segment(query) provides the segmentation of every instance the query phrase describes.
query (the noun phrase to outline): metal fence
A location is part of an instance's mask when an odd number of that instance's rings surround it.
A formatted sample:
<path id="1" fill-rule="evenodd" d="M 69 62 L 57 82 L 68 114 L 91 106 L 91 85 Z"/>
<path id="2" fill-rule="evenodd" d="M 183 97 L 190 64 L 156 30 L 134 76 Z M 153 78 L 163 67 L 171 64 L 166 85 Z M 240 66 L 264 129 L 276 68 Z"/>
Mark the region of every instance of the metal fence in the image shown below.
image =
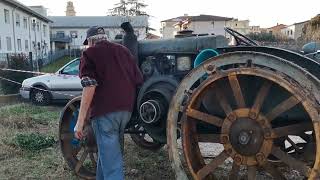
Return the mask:
<path id="1" fill-rule="evenodd" d="M 80 57 L 82 52 L 81 51 L 80 49 L 65 49 L 63 50 L 58 50 L 49 52 L 47 56 L 42 58 L 38 57 L 35 57 L 33 53 L 31 52 L 27 54 L 25 53 L 0 53 L 0 67 L 8 67 L 9 63 L 12 56 L 23 56 L 25 60 L 26 60 L 30 63 L 32 70 L 37 70 L 38 68 L 36 67 L 40 66 L 41 67 L 49 64 L 63 57 L 68 56 L 71 58 L 75 58 Z"/>
<path id="2" fill-rule="evenodd" d="M 0 53 L 0 66 L 3 67 L 8 67 L 8 65 L 10 62 L 12 56 L 21 56 L 25 58 L 22 58 L 26 60 L 30 63 L 32 63 L 31 58 L 32 60 L 32 53 L 27 54 L 25 53 Z"/>
<path id="3" fill-rule="evenodd" d="M 68 56 L 72 58 L 76 58 L 81 56 L 81 50 L 79 49 L 65 49 L 61 50 L 58 50 L 49 52 L 48 57 L 42 60 L 42 65 L 46 65 L 56 61 L 57 60 L 65 56 Z"/>

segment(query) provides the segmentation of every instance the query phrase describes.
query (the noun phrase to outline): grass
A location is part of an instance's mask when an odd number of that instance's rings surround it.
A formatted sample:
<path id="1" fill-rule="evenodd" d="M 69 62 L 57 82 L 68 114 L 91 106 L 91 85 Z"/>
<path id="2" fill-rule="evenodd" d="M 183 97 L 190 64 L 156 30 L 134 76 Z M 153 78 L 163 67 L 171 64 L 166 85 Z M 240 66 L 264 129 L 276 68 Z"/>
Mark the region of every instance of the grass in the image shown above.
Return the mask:
<path id="1" fill-rule="evenodd" d="M 73 57 L 65 56 L 61 58 L 52 63 L 49 64 L 41 68 L 41 72 L 52 73 L 54 73 L 64 65 L 74 59 Z"/>
<path id="2" fill-rule="evenodd" d="M 60 112 L 63 107 L 48 106 L 44 107 L 31 105 L 32 104 L 20 103 L 22 104 L 9 105 L 0 108 L 0 164 L 6 166 L 0 166 L 0 179 L 69 179 L 79 179 L 69 168 L 62 155 L 58 139 L 58 131 Z M 135 180 L 163 179 L 170 180 L 175 178 L 171 169 L 166 149 L 164 148 L 157 152 L 152 152 L 141 148 L 134 144 L 128 135 L 125 136 L 125 150 L 124 154 L 125 172 L 126 179 Z M 93 165 L 89 163 L 83 165 L 90 167 Z"/>

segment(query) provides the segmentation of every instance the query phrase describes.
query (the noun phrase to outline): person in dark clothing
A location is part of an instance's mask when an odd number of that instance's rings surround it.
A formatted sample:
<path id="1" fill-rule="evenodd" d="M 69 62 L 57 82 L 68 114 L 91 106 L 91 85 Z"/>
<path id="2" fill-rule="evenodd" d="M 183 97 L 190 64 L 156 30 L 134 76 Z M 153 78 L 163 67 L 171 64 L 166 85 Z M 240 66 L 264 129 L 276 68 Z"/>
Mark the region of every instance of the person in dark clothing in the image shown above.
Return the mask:
<path id="1" fill-rule="evenodd" d="M 96 176 L 96 180 L 120 180 L 124 179 L 123 166 L 123 162 L 121 150 L 121 140 L 123 143 L 123 137 L 124 129 L 130 118 L 134 106 L 136 91 L 136 87 L 143 83 L 143 77 L 133 57 L 128 49 L 124 46 L 107 41 L 107 37 L 103 28 L 95 26 L 90 28 L 87 32 L 87 37 L 84 43 L 90 47 L 83 52 L 80 63 L 80 76 L 83 89 L 79 115 L 77 123 L 74 130 L 76 138 L 81 139 L 84 135 L 83 130 L 86 117 L 90 117 L 98 148 L 98 158 Z M 90 108 L 90 115 L 88 113 Z"/>

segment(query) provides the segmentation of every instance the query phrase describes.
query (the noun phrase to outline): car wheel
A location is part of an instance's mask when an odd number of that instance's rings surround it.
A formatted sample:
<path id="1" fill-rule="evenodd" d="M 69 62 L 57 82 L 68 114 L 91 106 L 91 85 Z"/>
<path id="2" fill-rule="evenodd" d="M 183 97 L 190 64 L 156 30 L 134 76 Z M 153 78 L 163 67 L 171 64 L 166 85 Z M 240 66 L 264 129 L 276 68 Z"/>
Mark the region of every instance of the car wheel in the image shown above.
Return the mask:
<path id="1" fill-rule="evenodd" d="M 36 105 L 48 105 L 50 103 L 51 99 L 51 97 L 50 93 L 44 90 L 39 90 L 41 89 L 45 89 L 41 87 L 37 87 L 40 89 L 32 89 L 31 93 L 30 98 L 33 104 L 34 103 Z"/>

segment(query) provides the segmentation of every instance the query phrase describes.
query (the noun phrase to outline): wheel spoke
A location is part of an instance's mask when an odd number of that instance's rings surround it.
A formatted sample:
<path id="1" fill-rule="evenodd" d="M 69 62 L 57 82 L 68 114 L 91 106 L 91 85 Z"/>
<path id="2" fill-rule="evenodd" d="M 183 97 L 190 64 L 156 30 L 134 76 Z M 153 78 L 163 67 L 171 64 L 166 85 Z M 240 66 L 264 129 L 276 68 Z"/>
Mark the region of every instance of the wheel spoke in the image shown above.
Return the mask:
<path id="1" fill-rule="evenodd" d="M 292 157 L 290 155 L 283 151 L 278 147 L 273 147 L 272 150 L 272 155 L 273 155 L 279 159 L 290 167 L 296 170 L 297 170 L 304 175 L 308 177 L 311 171 L 311 170 L 307 165 L 307 164 Z"/>
<path id="2" fill-rule="evenodd" d="M 233 165 L 229 175 L 229 180 L 234 180 L 238 179 L 238 175 L 240 170 L 240 166 L 238 165 L 234 162 L 233 161 Z"/>
<path id="3" fill-rule="evenodd" d="M 297 97 L 292 96 L 291 97 L 285 100 L 279 104 L 266 115 L 267 119 L 271 122 L 273 120 L 277 117 L 284 112 L 288 111 L 290 109 L 296 105 L 301 101 L 296 98 Z"/>
<path id="4" fill-rule="evenodd" d="M 74 104 L 70 104 L 68 107 L 74 112 L 76 111 L 76 106 L 75 108 Z"/>
<path id="5" fill-rule="evenodd" d="M 97 166 L 97 162 L 95 158 L 93 153 L 91 152 L 89 155 L 90 159 L 93 164 L 94 168 L 95 167 Z"/>
<path id="6" fill-rule="evenodd" d="M 259 113 L 262 105 L 266 97 L 267 96 L 271 86 L 271 83 L 269 81 L 265 81 L 259 91 L 255 99 L 254 104 L 252 108 L 256 113 Z"/>
<path id="7" fill-rule="evenodd" d="M 210 124 L 220 127 L 222 126 L 223 120 L 221 118 L 211 115 L 204 113 L 194 109 L 190 109 L 189 107 L 186 112 L 187 116 L 191 117 L 195 119 L 197 119 Z"/>
<path id="8" fill-rule="evenodd" d="M 202 142 L 215 143 L 220 143 L 220 135 L 218 134 L 199 134 L 198 137 L 198 142 Z"/>
<path id="9" fill-rule="evenodd" d="M 248 175 L 248 180 L 256 180 L 256 175 L 257 167 L 255 166 L 248 166 L 248 172 L 247 177 Z"/>
<path id="10" fill-rule="evenodd" d="M 212 172 L 221 164 L 225 161 L 228 157 L 227 153 L 224 150 L 223 152 L 213 159 L 210 163 L 206 165 L 201 169 L 197 172 L 197 175 L 199 179 L 203 179 L 204 178 L 210 174 Z"/>
<path id="11" fill-rule="evenodd" d="M 285 178 L 281 172 L 272 164 L 270 162 L 266 162 L 263 167 L 266 172 L 270 174 L 273 178 L 283 180 L 285 180 Z"/>
<path id="12" fill-rule="evenodd" d="M 73 139 L 74 138 L 74 134 L 69 132 L 70 133 L 63 133 L 60 135 L 60 139 L 64 141 L 68 141 Z"/>
<path id="13" fill-rule="evenodd" d="M 86 148 L 85 150 L 81 156 L 75 167 L 75 172 L 79 172 L 79 171 L 83 164 L 85 160 L 88 155 L 88 151 Z"/>
<path id="14" fill-rule="evenodd" d="M 245 108 L 246 106 L 245 102 L 241 89 L 239 82 L 236 75 L 233 74 L 228 76 L 230 85 L 231 85 L 232 90 L 238 106 L 238 108 Z"/>
<path id="15" fill-rule="evenodd" d="M 228 102 L 226 97 L 222 91 L 221 88 L 217 88 L 216 91 L 216 96 L 219 101 L 219 103 L 226 115 L 230 114 L 232 111 L 232 109 L 229 103 Z"/>
<path id="16" fill-rule="evenodd" d="M 298 135 L 307 131 L 311 131 L 313 128 L 313 127 L 312 123 L 308 122 L 308 123 L 305 122 L 303 123 L 296 124 L 280 127 L 272 129 L 272 138 L 276 138 L 283 137 L 289 135 Z"/>

